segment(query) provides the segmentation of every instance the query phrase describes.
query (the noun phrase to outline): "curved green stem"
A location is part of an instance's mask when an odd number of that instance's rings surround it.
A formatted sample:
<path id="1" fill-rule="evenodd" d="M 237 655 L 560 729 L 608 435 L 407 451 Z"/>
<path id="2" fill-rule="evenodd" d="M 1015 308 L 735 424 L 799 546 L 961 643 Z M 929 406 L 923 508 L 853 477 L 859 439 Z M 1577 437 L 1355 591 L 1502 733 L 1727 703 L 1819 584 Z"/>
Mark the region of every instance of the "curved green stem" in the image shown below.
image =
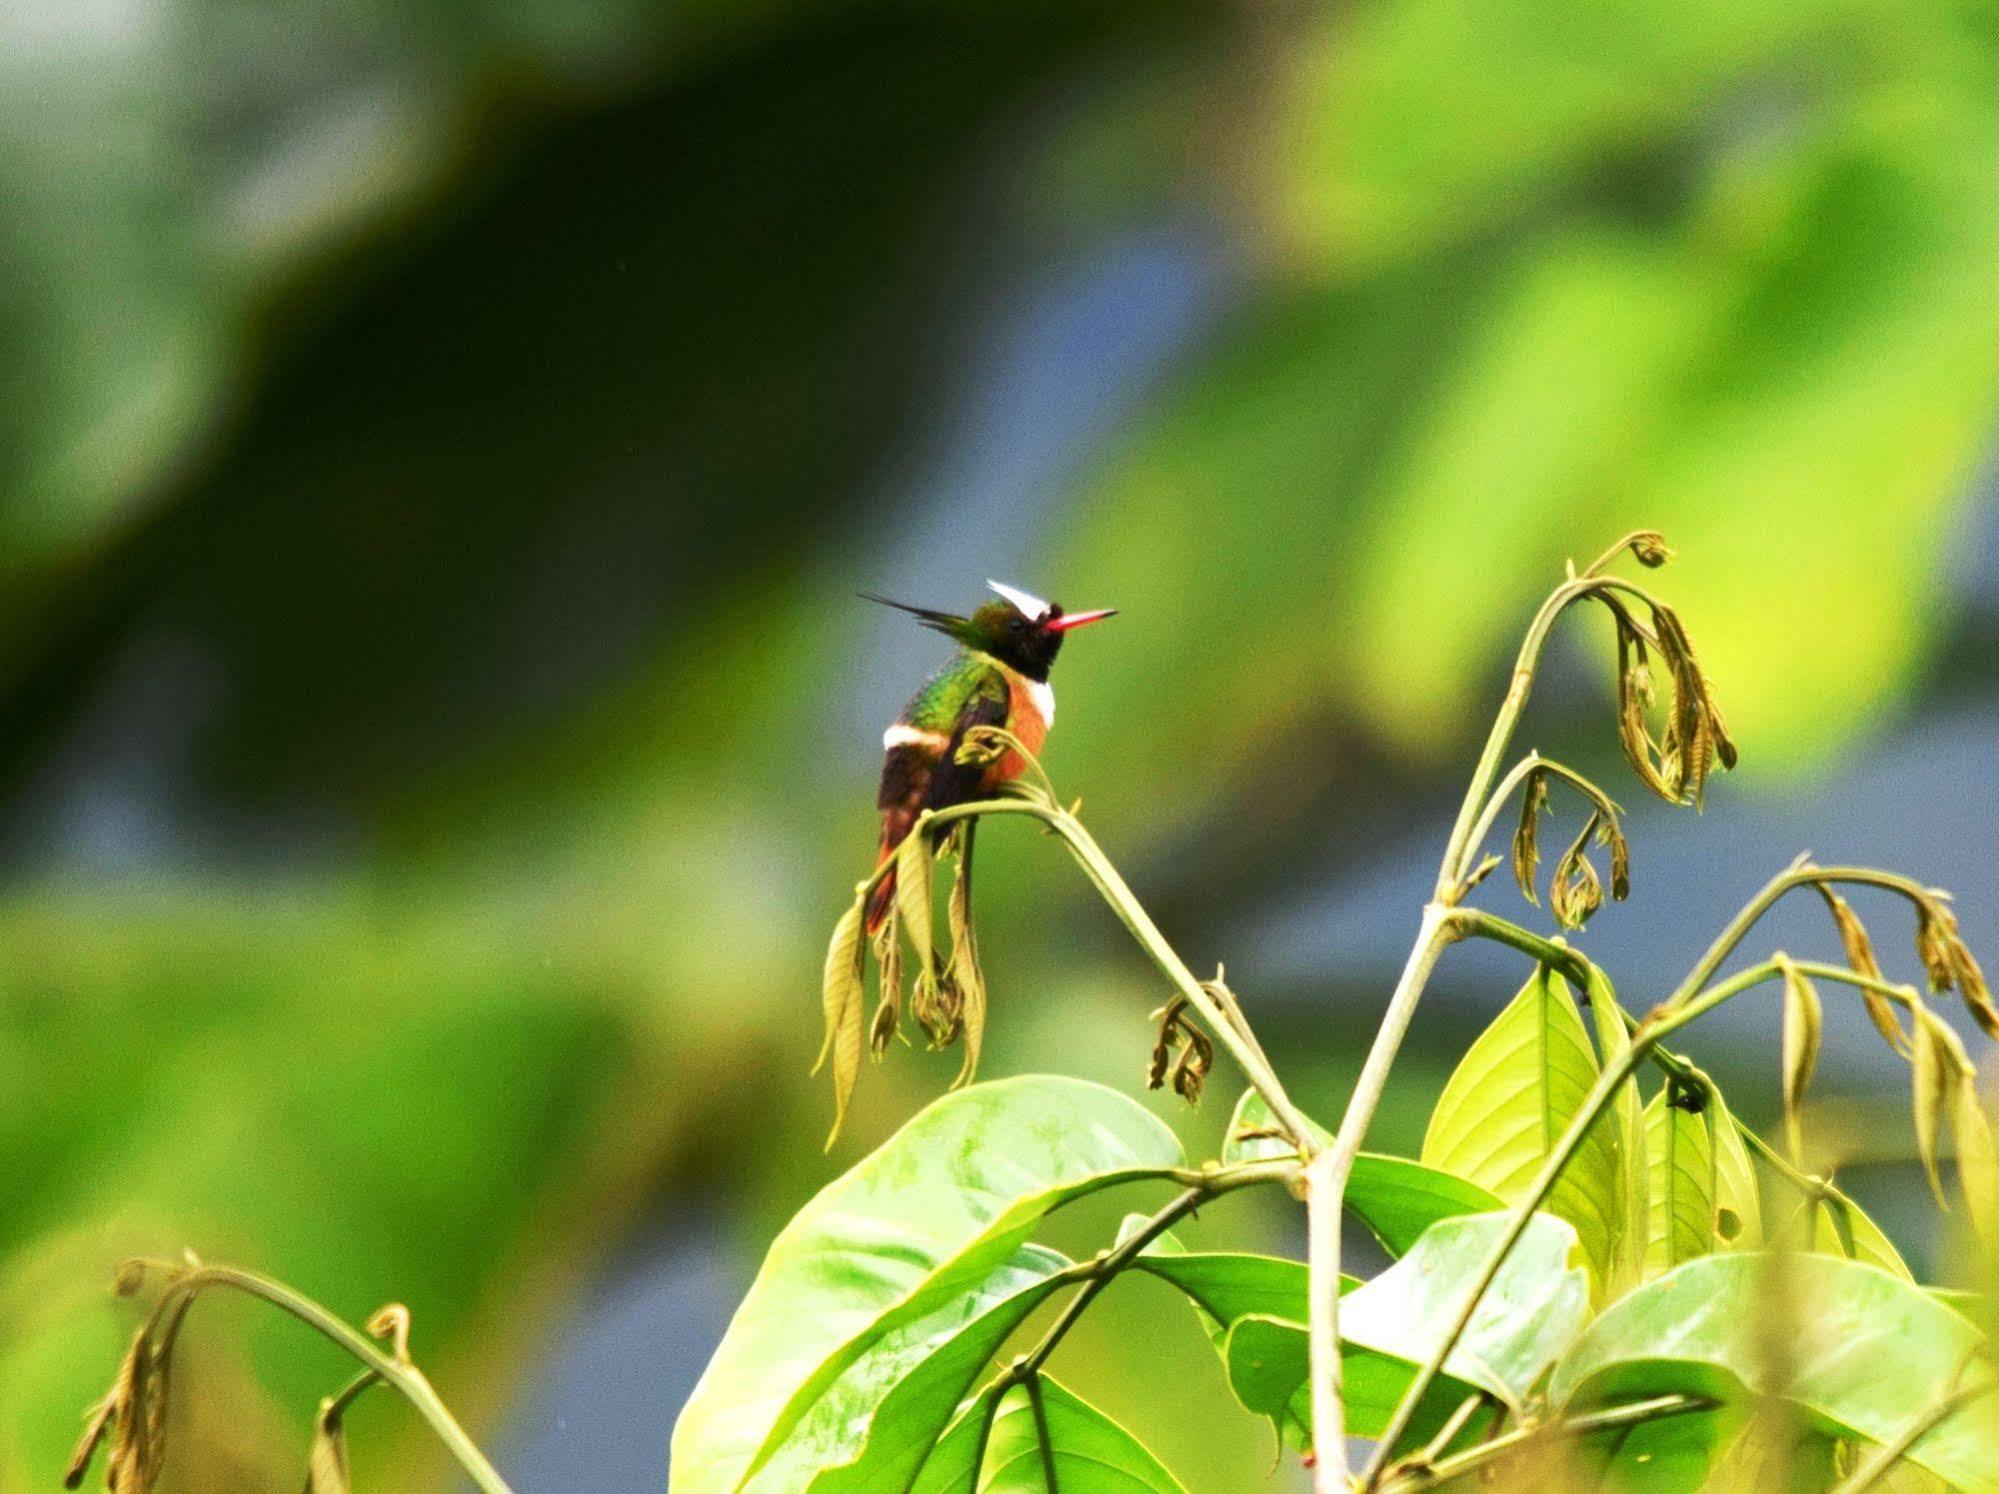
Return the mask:
<path id="1" fill-rule="evenodd" d="M 1652 607 L 1654 600 L 1644 589 L 1623 579 L 1597 574 L 1594 567 L 1551 591 L 1529 625 L 1516 660 L 1508 691 L 1495 718 L 1465 794 L 1444 853 L 1433 897 L 1445 903 L 1455 901 L 1473 831 L 1492 795 L 1493 784 L 1531 690 L 1540 655 L 1556 619 L 1574 603 L 1594 595 L 1626 593 Z M 1626 546 L 1620 544 L 1598 563 L 1605 563 Z"/>
<path id="2" fill-rule="evenodd" d="M 461 1426 L 416 1364 L 384 1354 L 368 1337 L 311 1300 L 275 1280 L 232 1267 L 205 1265 L 190 1268 L 168 1267 L 180 1272 L 169 1285 L 168 1295 L 184 1294 L 175 1319 L 183 1315 L 197 1293 L 209 1286 L 220 1286 L 241 1292 L 272 1305 L 321 1334 L 363 1365 L 372 1377 L 396 1389 L 423 1418 L 482 1494 L 512 1494 L 508 1485 Z M 370 1381 L 366 1375 L 341 1392 L 346 1401 L 359 1394 Z"/>
<path id="3" fill-rule="evenodd" d="M 1694 1396 L 1670 1394 L 1586 1413 L 1548 1425 L 1527 1426 L 1488 1440 L 1453 1457 L 1442 1458 L 1391 1475 L 1382 1487 L 1393 1494 L 1408 1494 L 1459 1479 L 1542 1439 L 1583 1436 L 1591 1432 L 1619 1428 L 1712 1408 L 1713 1402 Z"/>
<path id="4" fill-rule="evenodd" d="M 1267 1104 L 1274 1119 L 1306 1158 L 1316 1149 L 1309 1122 L 1292 1101 L 1264 1052 L 1242 1022 L 1222 1005 L 1177 954 L 1079 819 L 1051 800 L 1040 796 L 974 801 L 927 813 L 911 833 L 932 833 L 959 821 L 999 815 L 1020 816 L 1036 820 L 1058 836 L 1107 904 L 1180 995 L 1197 1012 Z M 887 862 L 859 887 L 864 898 L 893 863 Z"/>

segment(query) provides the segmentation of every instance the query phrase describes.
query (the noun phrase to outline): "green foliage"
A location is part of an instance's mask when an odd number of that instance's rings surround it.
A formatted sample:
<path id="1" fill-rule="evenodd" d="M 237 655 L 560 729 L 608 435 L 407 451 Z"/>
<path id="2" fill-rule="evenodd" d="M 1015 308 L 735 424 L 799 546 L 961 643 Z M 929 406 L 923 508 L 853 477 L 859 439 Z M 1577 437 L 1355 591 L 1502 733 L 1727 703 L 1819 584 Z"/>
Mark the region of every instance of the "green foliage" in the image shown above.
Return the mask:
<path id="1" fill-rule="evenodd" d="M 1057 1263 L 1044 1253 L 1019 1254 L 1043 1215 L 1067 1202 L 1121 1182 L 1156 1176 L 1182 1160 L 1177 1139 L 1133 1101 L 1096 1085 L 1039 1076 L 978 1086 L 947 1096 L 922 1112 L 881 1148 L 821 1192 L 782 1232 L 675 1429 L 671 1484 L 676 1491 L 732 1490 L 758 1470 L 766 1487 L 794 1487 L 800 1472 L 845 1462 L 860 1451 L 869 1413 L 920 1364 L 952 1350 L 961 1326 L 980 1336 L 992 1330 L 980 1315 L 991 1308 L 1008 1330 L 1030 1311 Z M 998 1344 L 976 1335 L 984 1350 L 965 1370 L 969 1379 Z M 961 1390 L 945 1394 L 933 1437 L 954 1408 Z"/>
<path id="2" fill-rule="evenodd" d="M 1602 899 L 1579 850 L 1614 813 L 1596 785 L 1535 753 L 1502 775 L 1501 763 L 1549 629 L 1571 604 L 1602 603 L 1616 621 L 1621 680 L 1618 729 L 1633 769 L 1671 803 L 1699 804 L 1707 772 L 1735 761 L 1711 688 L 1676 612 L 1606 568 L 1627 555 L 1655 567 L 1669 554 L 1660 536 L 1644 530 L 1567 575 L 1531 623 L 1513 681 L 1444 853 L 1436 892 L 1337 1136 L 1300 1113 L 1226 983 L 1194 981 L 1081 824 L 1047 790 L 946 815 L 1027 814 L 1057 835 L 1176 990 L 1160 1039 L 1197 1009 L 1249 1079 L 1215 1164 L 1184 1169 L 1168 1136 L 1111 1091 L 1040 1080 L 976 1087 L 933 1105 L 786 1230 L 676 1434 L 675 1486 L 876 1489 L 1056 1482 L 1055 1464 L 1087 1441 L 1107 1449 L 1088 1476 L 1155 1488 L 1168 1477 L 1129 1435 L 1092 1411 L 1057 1424 L 1045 1365 L 1099 1294 L 1130 1271 L 1167 1283 L 1190 1301 L 1241 1408 L 1270 1422 L 1281 1445 L 1320 1459 L 1319 1488 L 1344 1489 L 1348 1436 L 1376 1443 L 1361 1489 L 1421 1488 L 1552 1459 L 1607 1487 L 1668 1491 L 1749 1484 L 1823 1488 L 1839 1478 L 1999 1490 L 1999 1375 L 1974 1317 L 1912 1281 L 1890 1243 L 1833 1183 L 1803 1171 L 1810 1091 L 1825 1015 L 1820 983 L 1848 992 L 1912 1070 L 1916 1140 L 1932 1170 L 1942 1123 L 1960 1128 L 1959 1183 L 1985 1208 L 1993 1148 L 1964 1045 L 1913 989 L 1889 984 L 1839 886 L 1872 885 L 1905 901 L 1933 988 L 1958 992 L 1981 1025 L 1991 1018 L 1982 976 L 1940 892 L 1893 873 L 1795 862 L 1755 896 L 1671 996 L 1634 1022 L 1605 973 L 1571 947 L 1462 904 L 1497 859 L 1482 844 L 1516 791 L 1533 826 L 1552 776 L 1581 788 L 1593 811 L 1556 875 L 1557 923 L 1574 928 Z M 1463 937 L 1488 937 L 1533 957 L 1530 979 L 1473 1042 L 1434 1103 L 1419 1162 L 1358 1153 L 1402 1032 L 1438 956 Z M 1092 1153 L 1085 1165 L 999 1163 L 1018 1192 L 976 1210 L 992 1221 L 944 1251 L 913 1249 L 880 1223 L 928 1213 L 927 1197 L 967 1184 L 925 1168 L 975 1114 L 983 1141 L 1033 1132 L 1036 1117 L 1070 1106 L 1131 1123 L 1152 1142 Z M 1663 1044 L 1723 1003 L 1777 986 L 1785 1153 L 1740 1128 L 1714 1082 Z M 1170 1230 L 1217 1195 L 1277 1183 L 1306 1199 L 1308 1260 L 1189 1248 Z M 1113 1246 L 1076 1265 L 1030 1241 L 1047 1214 L 1075 1197 L 1145 1179 L 1175 1181 L 1183 1191 L 1158 1213 L 1128 1217 Z M 1809 887 L 1834 907 L 1848 966 L 1771 957 L 1722 977 L 1729 956 L 1776 901 Z M 892 1243 L 901 1274 L 865 1262 L 831 1272 L 791 1235 L 829 1211 L 847 1236 Z M 1397 1258 L 1365 1283 L 1339 1273 L 1341 1213 L 1360 1217 Z M 770 1324 L 805 1318 L 827 1278 L 846 1339 L 834 1346 Z M 1072 1293 L 1038 1341 L 978 1383 L 1029 1315 L 1065 1288 Z M 1674 676 L 1665 729 L 1654 734 L 1645 661 L 1654 652 Z M 1907 1050 L 1881 1008 L 1897 1004 L 1914 1020 Z M 975 1178 L 996 1160 L 961 1146 L 954 1163 Z M 1613 886 L 1623 890 L 1628 850 L 1613 833 Z M 1666 1083 L 1644 1103 L 1640 1070 L 1661 1068 Z M 1516 835 L 1515 864 L 1531 879 L 1535 848 Z M 1589 994 L 1594 1038 L 1572 992 Z"/>
<path id="3" fill-rule="evenodd" d="M 1780 1394 L 1806 1412 L 1819 1435 L 1887 1442 L 1951 1396 L 1982 1339 L 1974 1325 L 1911 1284 L 1865 1265 L 1814 1254 L 1789 1257 L 1731 1251 L 1694 1260 L 1612 1305 L 1582 1334 L 1557 1367 L 1549 1392 L 1554 1404 L 1567 1407 L 1676 1390 L 1729 1403 L 1748 1393 Z M 1967 1491 L 1999 1489 L 1999 1424 L 1987 1408 L 1945 1422 L 1909 1450 L 1910 1460 Z M 1770 1341 L 1772 1292 L 1791 1298 L 1781 1342 Z"/>
<path id="4" fill-rule="evenodd" d="M 1425 1165 L 1472 1180 L 1508 1202 L 1524 1197 L 1599 1073 L 1597 1058 L 1570 991 L 1559 975 L 1539 966 L 1518 995 L 1468 1051 L 1434 1107 L 1421 1152 Z M 1548 1201 L 1548 1210 L 1574 1224 L 1597 1282 L 1608 1281 L 1622 1234 L 1623 1151 L 1613 1125 L 1607 1120 L 1591 1132 L 1583 1153 L 1565 1172 Z"/>
<path id="5" fill-rule="evenodd" d="M 1040 1382 L 1040 1409 L 1038 1415 L 1026 1386 L 1011 1387 L 996 1396 L 989 1391 L 972 1403 L 923 1469 L 912 1494 L 1046 1494 L 1051 1467 L 1055 1486 L 1083 1494 L 1185 1494 L 1180 1484 L 1122 1426 L 1045 1376 Z M 979 1438 L 990 1417 L 990 1431 L 982 1449 Z"/>

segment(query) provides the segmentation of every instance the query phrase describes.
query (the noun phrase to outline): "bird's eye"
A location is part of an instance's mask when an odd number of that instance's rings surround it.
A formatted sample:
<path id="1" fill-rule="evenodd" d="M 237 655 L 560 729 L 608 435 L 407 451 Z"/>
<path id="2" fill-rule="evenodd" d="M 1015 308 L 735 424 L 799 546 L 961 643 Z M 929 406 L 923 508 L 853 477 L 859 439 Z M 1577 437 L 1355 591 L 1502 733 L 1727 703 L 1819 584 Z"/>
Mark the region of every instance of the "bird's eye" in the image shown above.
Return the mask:
<path id="1" fill-rule="evenodd" d="M 1026 625 L 1024 620 L 1018 617 L 1014 617 L 1009 624 L 1010 630 L 1016 634 L 1024 631 Z"/>

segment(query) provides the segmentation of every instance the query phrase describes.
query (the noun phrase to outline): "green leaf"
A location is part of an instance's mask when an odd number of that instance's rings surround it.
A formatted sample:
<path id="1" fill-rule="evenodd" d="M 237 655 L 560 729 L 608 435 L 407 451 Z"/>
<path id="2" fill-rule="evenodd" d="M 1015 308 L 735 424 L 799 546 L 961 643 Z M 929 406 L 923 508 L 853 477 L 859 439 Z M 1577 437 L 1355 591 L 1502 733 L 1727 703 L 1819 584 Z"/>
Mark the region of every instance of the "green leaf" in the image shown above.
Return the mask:
<path id="1" fill-rule="evenodd" d="M 1615 1284 L 1621 1290 L 1637 1284 L 1644 1275 L 1654 1188 L 1650 1165 L 1643 1097 L 1635 1073 L 1618 1090 L 1613 1110 L 1618 1147 L 1623 1166 L 1617 1198 L 1618 1248 Z M 1632 1049 L 1630 1030 L 1610 980 L 1599 973 L 1590 986 L 1591 1011 L 1601 1067 L 1607 1070 L 1621 1063 Z"/>
<path id="2" fill-rule="evenodd" d="M 1719 1089 L 1709 1088 L 1709 1107 L 1716 1164 L 1715 1192 L 1718 1245 L 1723 1248 L 1754 1249 L 1764 1242 L 1763 1210 L 1757 1173 L 1743 1136 Z"/>
<path id="3" fill-rule="evenodd" d="M 1681 1263 L 1712 1252 L 1717 1246 L 1717 1158 L 1706 1108 L 1696 1113 L 1669 1102 L 1676 1088 L 1670 1082 L 1645 1107 L 1646 1147 L 1650 1165 L 1650 1219 L 1647 1233 L 1646 1274 L 1655 1276 Z"/>
<path id="4" fill-rule="evenodd" d="M 867 1352 L 819 1402 L 758 1474 L 753 1486 L 772 1490 L 807 1486 L 815 1494 L 853 1494 L 883 1488 L 904 1489 L 923 1467 L 966 1396 L 1010 1334 L 1064 1282 L 1049 1275 L 1001 1297 L 994 1294 L 948 1304 L 914 1327 L 889 1336 Z M 833 1467 L 852 1453 L 852 1425 L 838 1392 L 850 1380 L 871 1388 L 879 1403 L 867 1425 L 859 1456 Z M 903 1374 L 914 1356 L 896 1353 L 914 1333 L 923 1334 L 925 1355 Z"/>
<path id="5" fill-rule="evenodd" d="M 1047 1494 L 1040 1425 L 1025 1386 L 1011 1386 L 996 1400 L 989 1389 L 972 1402 L 940 1443 L 912 1488 L 917 1494 Z M 1044 1374 L 1039 1379 L 1041 1407 L 1058 1488 L 1065 1494 L 1185 1494 L 1180 1483 L 1124 1428 Z M 980 1440 L 989 1416 L 992 1424 L 981 1459 Z"/>
<path id="6" fill-rule="evenodd" d="M 1254 1315 L 1285 1319 L 1303 1325 L 1308 1319 L 1308 1269 L 1304 1262 L 1250 1253 L 1173 1251 L 1156 1253 L 1149 1250 L 1137 1256 L 1132 1265 L 1180 1289 L 1212 1321 L 1218 1337 L 1238 1318 Z M 1361 1285 L 1357 1279 L 1342 1275 L 1342 1293 L 1350 1292 Z"/>
<path id="7" fill-rule="evenodd" d="M 1506 1224 L 1503 1213 L 1442 1220 L 1401 1260 L 1373 1280 L 1343 1295 L 1341 1309 L 1342 1358 L 1349 1430 L 1356 1436 L 1379 1436 L 1420 1366 L 1430 1358 L 1462 1306 L 1465 1293 Z M 1516 1408 L 1528 1401 L 1533 1385 L 1587 1321 L 1589 1292 L 1585 1272 L 1569 1263 L 1577 1245 L 1572 1227 L 1550 1216 L 1537 1215 L 1502 1269 L 1411 1425 L 1412 1438 L 1430 1436 L 1465 1398 L 1479 1389 Z M 1309 1448 L 1309 1349 L 1302 1317 L 1254 1314 L 1231 1321 L 1223 1349 L 1233 1389 L 1247 1408 L 1273 1418 L 1287 1442 Z"/>
<path id="8" fill-rule="evenodd" d="M 1473 1045 L 1447 1083 L 1432 1115 L 1422 1150 L 1422 1162 L 1480 1183 L 1509 1204 L 1523 1199 L 1598 1075 L 1597 1059 L 1577 1008 L 1562 978 L 1541 967 Z M 1546 1210 L 1573 1223 L 1597 1282 L 1610 1279 L 1618 1233 L 1622 1159 L 1614 1121 L 1594 1126 L 1547 1198 Z"/>
<path id="9" fill-rule="evenodd" d="M 1599 1316 L 1557 1366 L 1549 1395 L 1555 1403 L 1570 1406 L 1676 1392 L 1738 1401 L 1743 1395 L 1784 1393 L 1807 1410 L 1821 1433 L 1880 1442 L 1890 1440 L 1953 1390 L 1967 1355 L 1982 1339 L 1974 1325 L 1915 1286 L 1868 1266 L 1824 1256 L 1731 1252 L 1694 1260 L 1623 1298 Z M 1909 1456 L 1929 1471 L 1971 1490 L 1999 1490 L 1999 1425 L 1989 1401 L 1961 1409 L 1915 1445 Z M 1780 1332 L 1790 1375 L 1786 1383 L 1774 1378 L 1767 1337 Z M 1772 1324 L 1773 1284 L 1794 1306 L 1783 1322 Z"/>
<path id="10" fill-rule="evenodd" d="M 1914 1275 L 1893 1243 L 1873 1220 L 1856 1204 L 1829 1198 L 1816 1206 L 1805 1204 L 1798 1208 L 1815 1207 L 1815 1222 L 1811 1250 L 1877 1267 L 1907 1282 L 1914 1282 Z M 1798 1238 L 1794 1228 L 1789 1233 L 1790 1239 Z"/>
<path id="11" fill-rule="evenodd" d="M 1136 1102 L 1106 1087 L 1061 1077 L 1035 1076 L 973 1086 L 944 1096 L 807 1204 L 782 1231 L 674 1429 L 671 1485 L 676 1494 L 734 1490 L 760 1452 L 768 1454 L 831 1391 L 848 1415 L 844 1455 L 857 1451 L 871 1411 L 895 1380 L 846 1373 L 881 1343 L 983 1285 L 1017 1254 L 1041 1216 L 1067 1200 L 1130 1178 L 1152 1176 L 1182 1159 L 1173 1133 Z"/>
<path id="12" fill-rule="evenodd" d="M 1402 1257 L 1431 1225 L 1442 1219 L 1497 1210 L 1504 1201 L 1476 1183 L 1406 1158 L 1362 1152 L 1356 1158 L 1345 1195 L 1346 1210 L 1364 1224 L 1391 1256 Z M 1273 1123 L 1262 1097 L 1253 1090 L 1245 1092 L 1231 1121 L 1222 1160 L 1232 1162 L 1290 1156 L 1290 1149 L 1280 1139 L 1260 1137 L 1239 1141 L 1242 1132 L 1267 1128 Z M 1317 1137 L 1328 1145 L 1333 1137 L 1314 1124 Z"/>

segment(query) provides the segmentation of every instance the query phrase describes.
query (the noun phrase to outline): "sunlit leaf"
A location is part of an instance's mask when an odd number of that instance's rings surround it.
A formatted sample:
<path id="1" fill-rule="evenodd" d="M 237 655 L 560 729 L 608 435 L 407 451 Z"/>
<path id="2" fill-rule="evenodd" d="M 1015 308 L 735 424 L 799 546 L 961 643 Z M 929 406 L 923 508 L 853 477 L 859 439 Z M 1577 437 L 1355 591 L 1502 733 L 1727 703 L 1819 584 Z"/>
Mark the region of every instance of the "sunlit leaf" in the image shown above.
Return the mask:
<path id="1" fill-rule="evenodd" d="M 1646 1255 L 1647 1274 L 1657 1274 L 1717 1248 L 1717 1157 L 1705 1108 L 1698 1112 L 1670 1102 L 1674 1091 L 1670 1085 L 1659 1092 L 1645 1108 L 1646 1143 L 1650 1166 L 1650 1216 Z"/>
<path id="2" fill-rule="evenodd" d="M 748 1486 L 773 1490 L 807 1487 L 815 1494 L 856 1494 L 871 1489 L 904 1488 L 923 1466 L 963 1401 L 1007 1339 L 1062 1283 L 1052 1274 L 1069 1262 L 1026 1246 L 1022 1253 L 1045 1256 L 1049 1267 L 1038 1276 L 1014 1270 L 1001 1290 L 982 1285 L 924 1318 L 877 1341 L 822 1395 Z M 854 1406 L 866 1420 L 864 1440 L 855 1452 Z M 858 1393 L 842 1396 L 850 1385 Z M 875 1401 L 871 1418 L 865 1408 Z"/>
<path id="3" fill-rule="evenodd" d="M 1708 1105 L 1716 1161 L 1715 1198 L 1717 1211 L 1716 1232 L 1719 1248 L 1747 1249 L 1760 1246 L 1764 1239 L 1762 1198 L 1757 1173 L 1741 1131 L 1718 1088 L 1709 1088 Z"/>
<path id="4" fill-rule="evenodd" d="M 807 1204 L 775 1239 L 761 1270 L 675 1427 L 671 1468 L 675 1491 L 734 1490 L 760 1450 L 771 1454 L 829 1393 L 837 1395 L 847 1413 L 839 1436 L 849 1454 L 857 1447 L 869 1413 L 895 1379 L 848 1380 L 846 1373 L 885 1340 L 961 1298 L 1015 1256 L 1045 1211 L 1114 1179 L 1176 1165 L 1182 1157 L 1174 1136 L 1142 1107 L 1115 1091 L 1081 1081 L 1043 1076 L 977 1085 L 945 1095 Z"/>
<path id="5" fill-rule="evenodd" d="M 1519 993 L 1474 1043 L 1452 1075 L 1434 1109 L 1422 1148 L 1423 1163 L 1477 1182 L 1508 1203 L 1523 1199 L 1599 1073 L 1594 1050 L 1565 980 L 1539 968 Z M 1608 1281 L 1615 1261 L 1623 1162 L 1613 1118 L 1607 1115 L 1591 1131 L 1547 1198 L 1546 1209 L 1574 1224 L 1597 1281 Z"/>
<path id="6" fill-rule="evenodd" d="M 1951 1393 L 1979 1334 L 1971 1323 L 1912 1284 L 1866 1266 L 1817 1254 L 1779 1256 L 1730 1251 L 1691 1261 L 1615 1303 L 1593 1322 L 1557 1365 L 1549 1393 L 1556 1404 L 1579 1405 L 1676 1392 L 1736 1401 L 1747 1393 L 1784 1393 L 1833 1434 L 1887 1442 Z M 1999 1425 L 1989 1401 L 1962 1408 L 1914 1446 L 1910 1457 L 1929 1471 L 1971 1490 L 1999 1489 Z M 1784 1271 L 1781 1296 L 1796 1306 L 1786 1321 L 1772 1324 L 1772 1271 Z M 1782 1334 L 1784 1382 L 1776 1382 L 1767 1335 Z"/>
<path id="7" fill-rule="evenodd" d="M 989 1390 L 972 1402 L 931 1456 L 913 1487 L 913 1494 L 1048 1494 L 1044 1445 L 1051 1454 L 1056 1486 L 1065 1494 L 1185 1494 L 1180 1484 L 1134 1436 L 1103 1413 L 1044 1375 L 1040 1377 L 1041 1416 L 1038 1420 L 1025 1386 L 1012 1386 L 996 1403 Z M 979 1467 L 980 1439 L 988 1419 L 991 1424 Z M 1048 1441 L 1044 1444 L 1040 1427 L 1045 1421 Z"/>

